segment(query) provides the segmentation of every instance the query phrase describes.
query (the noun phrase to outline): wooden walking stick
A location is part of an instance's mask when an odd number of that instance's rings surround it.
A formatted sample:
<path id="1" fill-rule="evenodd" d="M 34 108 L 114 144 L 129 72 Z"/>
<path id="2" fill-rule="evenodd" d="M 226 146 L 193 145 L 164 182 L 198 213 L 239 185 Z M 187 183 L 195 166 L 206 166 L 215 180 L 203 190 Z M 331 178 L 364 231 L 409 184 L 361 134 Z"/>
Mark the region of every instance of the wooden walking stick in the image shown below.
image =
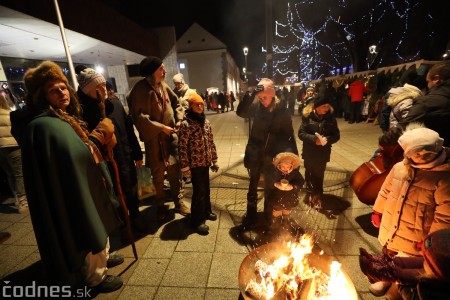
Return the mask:
<path id="1" fill-rule="evenodd" d="M 129 212 L 122 192 L 120 181 L 119 173 L 116 161 L 114 159 L 112 149 L 106 147 L 106 160 L 111 163 L 113 168 L 114 172 L 113 176 L 116 184 L 117 193 L 123 210 L 126 228 L 128 237 L 130 240 L 135 260 L 139 259 L 138 258 L 135 242 L 134 236 L 131 228 L 131 224 L 129 216 Z M 99 100 L 99 105 L 101 115 L 101 119 L 106 118 L 105 105 L 105 101 L 97 90 L 97 100 Z"/>

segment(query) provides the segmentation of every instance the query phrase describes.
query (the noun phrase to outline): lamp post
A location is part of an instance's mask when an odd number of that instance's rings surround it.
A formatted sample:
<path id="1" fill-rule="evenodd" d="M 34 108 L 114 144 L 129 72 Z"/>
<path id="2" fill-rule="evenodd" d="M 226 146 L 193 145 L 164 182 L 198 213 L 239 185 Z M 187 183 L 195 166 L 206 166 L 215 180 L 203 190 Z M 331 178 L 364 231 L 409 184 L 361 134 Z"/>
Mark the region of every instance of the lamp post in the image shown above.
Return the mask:
<path id="1" fill-rule="evenodd" d="M 244 47 L 243 50 L 244 55 L 245 59 L 245 68 L 243 69 L 246 82 L 247 82 L 247 59 L 248 51 L 248 47 Z"/>

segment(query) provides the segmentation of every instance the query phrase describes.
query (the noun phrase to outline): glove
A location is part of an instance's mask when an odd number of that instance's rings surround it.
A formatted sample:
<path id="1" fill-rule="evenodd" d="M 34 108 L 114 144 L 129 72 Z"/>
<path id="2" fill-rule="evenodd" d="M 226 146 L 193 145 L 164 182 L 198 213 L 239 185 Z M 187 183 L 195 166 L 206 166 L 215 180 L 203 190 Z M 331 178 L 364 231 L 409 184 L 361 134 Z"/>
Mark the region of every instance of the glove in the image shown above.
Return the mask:
<path id="1" fill-rule="evenodd" d="M 254 90 L 254 92 L 255 94 L 264 90 L 264 85 L 257 85 Z"/>
<path id="2" fill-rule="evenodd" d="M 371 221 L 374 226 L 374 227 L 379 228 L 381 223 L 382 214 L 378 212 L 374 211 L 371 216 Z"/>
<path id="3" fill-rule="evenodd" d="M 90 133 L 89 138 L 93 138 L 103 145 L 107 145 L 111 140 L 113 138 L 114 132 L 114 126 L 110 118 L 106 118 L 99 122 L 99 123 L 95 129 Z"/>
<path id="4" fill-rule="evenodd" d="M 188 178 L 189 180 L 192 176 L 190 169 L 188 169 L 182 172 L 183 178 L 186 182 Z"/>
<path id="5" fill-rule="evenodd" d="M 212 172 L 218 172 L 219 168 L 218 164 L 215 162 L 214 162 L 212 166 L 210 168 Z"/>
<path id="6" fill-rule="evenodd" d="M 423 241 L 419 241 L 418 243 L 417 241 L 416 248 L 420 251 L 422 251 L 423 247 Z"/>

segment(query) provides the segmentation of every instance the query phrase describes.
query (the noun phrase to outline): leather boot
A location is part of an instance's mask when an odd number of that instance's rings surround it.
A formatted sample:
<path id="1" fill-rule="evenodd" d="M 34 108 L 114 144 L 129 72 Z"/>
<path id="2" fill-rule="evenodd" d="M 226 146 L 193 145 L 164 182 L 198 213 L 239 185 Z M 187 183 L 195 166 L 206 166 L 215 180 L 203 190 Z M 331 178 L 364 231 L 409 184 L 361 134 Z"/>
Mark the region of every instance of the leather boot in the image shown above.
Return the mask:
<path id="1" fill-rule="evenodd" d="M 250 203 L 249 199 L 247 205 L 247 210 L 246 214 L 243 219 L 243 225 L 246 226 L 250 226 L 254 225 L 257 221 L 257 208 L 256 201 L 251 201 Z"/>

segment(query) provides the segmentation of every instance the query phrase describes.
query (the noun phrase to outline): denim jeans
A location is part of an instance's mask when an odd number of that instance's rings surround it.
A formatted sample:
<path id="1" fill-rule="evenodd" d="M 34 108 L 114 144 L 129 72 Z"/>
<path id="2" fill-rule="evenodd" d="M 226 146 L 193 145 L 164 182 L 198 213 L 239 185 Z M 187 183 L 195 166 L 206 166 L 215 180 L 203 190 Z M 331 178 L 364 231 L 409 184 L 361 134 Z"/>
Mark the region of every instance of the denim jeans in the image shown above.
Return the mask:
<path id="1" fill-rule="evenodd" d="M 17 145 L 13 147 L 6 147 L 0 148 L 0 166 L 5 172 L 7 176 L 9 185 L 16 199 L 16 202 L 18 202 L 25 199 L 26 197 L 23 179 L 22 167 L 21 150 Z"/>

